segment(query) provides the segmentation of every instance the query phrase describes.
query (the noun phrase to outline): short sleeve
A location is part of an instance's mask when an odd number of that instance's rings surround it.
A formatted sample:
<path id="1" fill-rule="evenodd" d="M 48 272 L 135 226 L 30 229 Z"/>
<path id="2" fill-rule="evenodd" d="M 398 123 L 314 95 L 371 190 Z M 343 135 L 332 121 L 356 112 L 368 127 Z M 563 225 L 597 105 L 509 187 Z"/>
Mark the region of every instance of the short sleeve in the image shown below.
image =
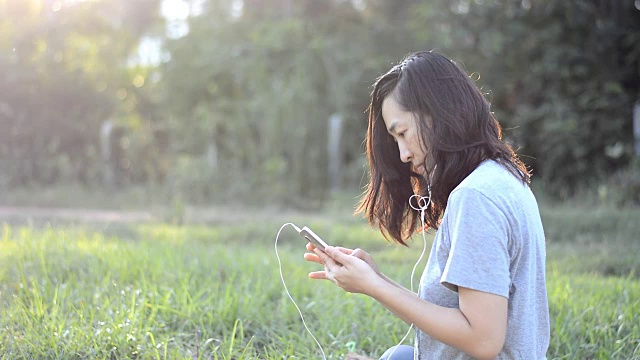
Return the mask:
<path id="1" fill-rule="evenodd" d="M 508 244 L 509 240 L 509 223 L 503 211 L 490 199 L 478 191 L 470 188 L 462 188 L 452 192 L 450 197 L 445 220 L 447 226 L 446 233 L 450 242 L 450 248 L 440 283 L 456 292 L 458 287 L 462 287 L 503 296 L 508 298 L 511 281 L 509 272 L 510 260 Z"/>

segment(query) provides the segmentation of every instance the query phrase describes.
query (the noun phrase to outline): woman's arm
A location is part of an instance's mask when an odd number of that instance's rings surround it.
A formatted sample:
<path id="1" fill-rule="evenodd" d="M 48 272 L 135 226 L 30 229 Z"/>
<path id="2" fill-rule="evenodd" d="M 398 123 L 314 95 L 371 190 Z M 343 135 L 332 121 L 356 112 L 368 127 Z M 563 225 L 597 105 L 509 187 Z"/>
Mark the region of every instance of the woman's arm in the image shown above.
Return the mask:
<path id="1" fill-rule="evenodd" d="M 404 321 L 415 326 L 437 340 L 461 350 L 478 359 L 494 359 L 503 347 L 506 335 L 508 301 L 505 297 L 461 287 L 458 290 L 460 309 L 442 307 L 423 300 L 407 289 L 392 283 L 376 272 L 369 264 L 359 257 L 346 254 L 335 248 L 329 247 L 323 252 L 316 249 L 315 252 L 325 265 L 325 271 L 314 278 L 331 280 L 346 291 L 366 294 L 375 299 Z"/>

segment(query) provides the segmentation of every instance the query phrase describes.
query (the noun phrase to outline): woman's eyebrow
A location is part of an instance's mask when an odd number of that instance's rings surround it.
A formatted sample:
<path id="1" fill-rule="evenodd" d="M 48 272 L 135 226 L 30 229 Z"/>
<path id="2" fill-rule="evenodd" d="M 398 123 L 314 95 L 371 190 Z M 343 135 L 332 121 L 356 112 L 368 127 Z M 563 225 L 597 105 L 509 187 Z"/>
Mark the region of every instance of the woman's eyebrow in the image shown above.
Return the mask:
<path id="1" fill-rule="evenodd" d="M 390 133 L 394 133 L 396 131 L 397 123 L 398 122 L 393 122 L 388 129 L 389 134 Z"/>

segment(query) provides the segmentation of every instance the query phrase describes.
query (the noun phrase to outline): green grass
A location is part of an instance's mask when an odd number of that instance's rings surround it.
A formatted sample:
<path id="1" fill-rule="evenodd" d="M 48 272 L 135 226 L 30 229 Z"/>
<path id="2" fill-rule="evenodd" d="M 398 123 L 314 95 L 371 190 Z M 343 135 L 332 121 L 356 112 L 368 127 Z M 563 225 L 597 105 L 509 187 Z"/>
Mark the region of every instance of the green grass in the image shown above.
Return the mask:
<path id="1" fill-rule="evenodd" d="M 148 184 L 144 186 L 126 186 L 116 187 L 112 189 L 98 186 L 88 186 L 72 183 L 47 186 L 28 186 L 3 188 L 2 206 L 33 206 L 42 207 L 85 208 L 116 209 L 127 210 L 143 208 L 147 209 L 155 205 L 166 204 L 168 197 L 161 191 L 159 187 Z"/>
<path id="2" fill-rule="evenodd" d="M 238 359 L 243 358 L 278 359 L 320 359 L 319 349 L 303 327 L 295 308 L 286 296 L 280 280 L 273 242 L 282 221 L 276 218 L 248 224 L 177 227 L 163 224 L 95 226 L 5 226 L 0 229 L 0 332 L 0 356 L 13 359 L 50 358 Z M 585 359 L 640 359 L 640 283 L 638 276 L 640 247 L 634 221 L 626 221 L 626 213 L 580 215 L 565 209 L 543 214 L 549 240 L 548 281 L 552 334 L 548 358 Z M 328 283 L 309 280 L 305 275 L 316 267 L 302 260 L 304 245 L 291 228 L 284 228 L 278 247 L 287 284 L 315 335 L 330 359 L 338 359 L 351 350 L 376 357 L 399 341 L 408 327 L 375 302 L 363 296 L 345 293 Z M 410 270 L 421 249 L 421 240 L 417 237 L 411 249 L 388 245 L 376 231 L 353 219 L 334 220 L 330 217 L 300 217 L 292 220 L 310 225 L 332 243 L 365 248 L 374 255 L 385 273 L 408 286 Z M 618 220 L 602 220 L 603 224 L 618 224 L 591 228 L 586 225 L 609 216 Z M 623 261 L 607 255 L 626 254 Z M 578 237 L 581 233 L 590 234 L 587 240 Z M 586 216 L 592 216 L 591 221 L 580 222 Z"/>

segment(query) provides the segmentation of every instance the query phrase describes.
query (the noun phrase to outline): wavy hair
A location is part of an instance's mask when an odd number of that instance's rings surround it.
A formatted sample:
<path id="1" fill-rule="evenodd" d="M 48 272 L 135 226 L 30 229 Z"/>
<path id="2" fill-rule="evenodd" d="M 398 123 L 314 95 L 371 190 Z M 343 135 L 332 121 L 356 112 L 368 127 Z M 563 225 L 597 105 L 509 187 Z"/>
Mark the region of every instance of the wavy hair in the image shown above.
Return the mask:
<path id="1" fill-rule="evenodd" d="M 450 59 L 433 51 L 412 53 L 403 61 L 378 78 L 374 85 L 368 110 L 368 127 L 366 139 L 366 150 L 370 171 L 369 182 L 355 213 L 363 213 L 371 225 L 378 226 L 386 238 L 406 246 L 406 240 L 421 226 L 420 214 L 409 206 L 409 198 L 415 194 L 427 196 L 430 187 L 432 200 L 425 216 L 425 231 L 429 228 L 437 229 L 449 196 L 453 189 L 483 161 L 489 159 L 497 161 L 523 182 L 530 183 L 530 173 L 511 147 L 502 140 L 501 126 L 490 109 L 490 105 L 470 77 Z M 410 163 L 403 163 L 400 158 L 398 146 L 387 130 L 382 115 L 382 103 L 390 95 L 405 111 L 413 113 L 417 121 L 422 148 L 429 153 L 424 164 L 425 176 L 418 174 Z"/>

